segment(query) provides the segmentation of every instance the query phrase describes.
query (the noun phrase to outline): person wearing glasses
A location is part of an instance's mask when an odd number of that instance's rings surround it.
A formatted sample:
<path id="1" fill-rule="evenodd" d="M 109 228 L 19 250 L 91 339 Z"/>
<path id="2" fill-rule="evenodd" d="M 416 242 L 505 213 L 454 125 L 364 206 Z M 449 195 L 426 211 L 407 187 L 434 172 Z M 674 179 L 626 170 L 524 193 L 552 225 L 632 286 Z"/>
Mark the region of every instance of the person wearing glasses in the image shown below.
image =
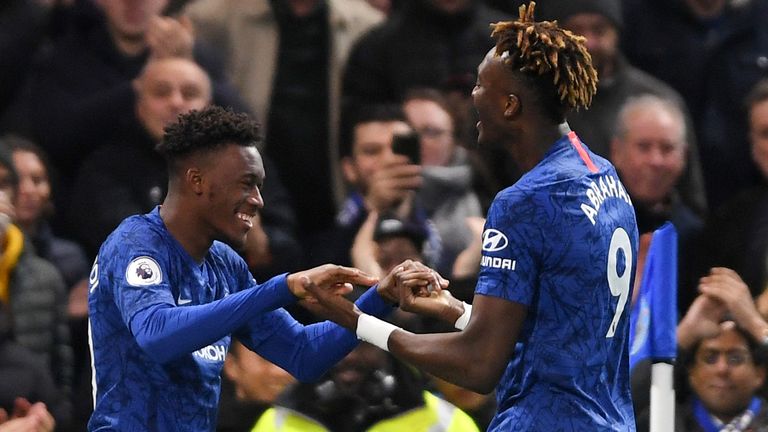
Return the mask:
<path id="1" fill-rule="evenodd" d="M 435 269 L 440 273 L 452 279 L 459 275 L 454 274 L 455 262 L 458 256 L 480 237 L 481 232 L 474 232 L 469 224 L 475 219 L 483 218 L 484 214 L 479 197 L 473 189 L 476 173 L 471 165 L 467 150 L 459 144 L 459 138 L 462 133 L 459 121 L 454 114 L 459 108 L 454 106 L 445 94 L 435 88 L 414 88 L 405 95 L 402 104 L 403 111 L 408 122 L 419 136 L 422 183 L 417 190 L 417 200 L 424 208 L 429 219 L 434 223 L 442 241 L 442 253 Z M 474 274 L 480 270 L 480 255 L 479 250 L 475 257 Z M 471 291 L 467 297 L 471 299 Z"/>
<path id="2" fill-rule="evenodd" d="M 701 278 L 699 286 L 700 293 L 678 325 L 677 333 L 679 349 L 680 372 L 684 374 L 690 391 L 682 400 L 682 405 L 677 409 L 675 431 L 680 432 L 719 431 L 759 431 L 768 430 L 768 402 L 761 396 L 766 376 L 766 356 L 768 345 L 768 324 L 758 312 L 747 286 L 736 272 L 727 268 L 713 268 L 707 276 Z M 647 430 L 647 416 L 639 415 L 637 432 Z"/>

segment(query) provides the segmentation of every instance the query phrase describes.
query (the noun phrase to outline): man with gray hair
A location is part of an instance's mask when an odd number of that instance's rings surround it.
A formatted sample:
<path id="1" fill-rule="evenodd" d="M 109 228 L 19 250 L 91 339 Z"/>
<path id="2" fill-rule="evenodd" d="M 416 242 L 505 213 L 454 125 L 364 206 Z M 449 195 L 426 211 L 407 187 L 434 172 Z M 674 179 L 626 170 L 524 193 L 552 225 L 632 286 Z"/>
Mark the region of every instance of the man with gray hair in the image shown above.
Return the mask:
<path id="1" fill-rule="evenodd" d="M 630 98 L 624 103 L 618 113 L 614 136 L 610 146 L 610 156 L 634 204 L 640 233 L 651 233 L 666 221 L 671 221 L 678 232 L 678 309 L 684 314 L 696 294 L 697 271 L 693 255 L 703 227 L 703 220 L 681 200 L 678 185 L 688 162 L 688 133 L 684 113 L 677 102 L 650 93 Z"/>

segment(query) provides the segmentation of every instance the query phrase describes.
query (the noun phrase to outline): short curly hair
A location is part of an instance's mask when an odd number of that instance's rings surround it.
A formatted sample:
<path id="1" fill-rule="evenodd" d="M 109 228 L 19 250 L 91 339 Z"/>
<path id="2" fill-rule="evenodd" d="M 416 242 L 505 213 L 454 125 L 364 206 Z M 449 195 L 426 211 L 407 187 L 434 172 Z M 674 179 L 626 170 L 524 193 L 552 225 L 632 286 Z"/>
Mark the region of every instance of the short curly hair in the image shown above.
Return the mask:
<path id="1" fill-rule="evenodd" d="M 215 150 L 227 144 L 236 144 L 242 146 L 256 146 L 261 140 L 259 123 L 254 120 L 244 113 L 236 113 L 232 109 L 215 106 L 210 106 L 200 110 L 193 110 L 187 113 L 180 115 L 176 122 L 166 126 L 163 139 L 155 148 L 166 160 L 171 165 L 176 161 L 198 152 Z"/>

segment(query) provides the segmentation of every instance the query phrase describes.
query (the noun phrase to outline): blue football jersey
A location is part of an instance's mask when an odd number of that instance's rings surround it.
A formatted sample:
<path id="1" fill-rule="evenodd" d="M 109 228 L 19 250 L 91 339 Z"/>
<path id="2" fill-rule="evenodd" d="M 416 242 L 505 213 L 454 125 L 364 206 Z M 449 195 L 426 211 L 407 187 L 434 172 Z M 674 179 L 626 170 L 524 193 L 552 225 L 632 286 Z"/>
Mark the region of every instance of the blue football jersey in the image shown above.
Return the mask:
<path id="1" fill-rule="evenodd" d="M 489 211 L 483 235 L 483 252 L 476 294 L 498 297 L 527 306 L 527 317 L 521 329 L 513 355 L 497 388 L 498 412 L 489 431 L 635 431 L 635 425 L 630 390 L 628 363 L 629 313 L 638 246 L 638 232 L 632 203 L 613 166 L 606 160 L 591 153 L 572 132 L 555 143 L 540 163 L 513 185 L 496 195 Z"/>
<path id="2" fill-rule="evenodd" d="M 277 276 L 262 284 L 256 283 L 242 258 L 224 243 L 214 242 L 202 263 L 196 263 L 167 230 L 157 207 L 150 214 L 128 217 L 104 242 L 91 271 L 89 285 L 89 327 L 94 380 L 94 410 L 88 426 L 89 431 L 214 431 L 220 388 L 220 375 L 230 342 L 230 334 L 236 334 L 244 345 L 304 381 L 316 380 L 358 344 L 355 333 L 329 321 L 303 326 L 281 307 L 297 300 L 288 288 L 285 275 Z M 391 312 L 392 306 L 383 299 L 375 287 L 366 291 L 355 303 L 361 311 L 379 317 Z"/>
<path id="3" fill-rule="evenodd" d="M 89 302 L 90 330 L 95 382 L 95 407 L 88 430 L 157 431 L 201 431 L 214 429 L 220 388 L 220 375 L 230 340 L 229 335 L 162 365 L 152 360 L 140 348 L 130 330 L 130 324 L 136 313 L 150 305 L 164 303 L 181 307 L 207 303 L 252 285 L 247 269 L 241 259 L 226 245 L 216 241 L 202 264 L 196 263 L 167 231 L 156 208 L 151 214 L 127 218 L 102 246 L 91 272 Z"/>

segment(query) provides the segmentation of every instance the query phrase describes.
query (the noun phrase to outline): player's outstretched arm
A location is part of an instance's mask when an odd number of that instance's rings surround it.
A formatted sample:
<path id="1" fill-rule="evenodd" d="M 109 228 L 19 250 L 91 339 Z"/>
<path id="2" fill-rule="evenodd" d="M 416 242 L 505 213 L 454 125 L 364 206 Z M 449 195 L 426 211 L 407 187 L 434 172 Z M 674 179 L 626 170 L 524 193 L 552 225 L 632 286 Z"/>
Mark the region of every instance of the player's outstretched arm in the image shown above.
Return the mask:
<path id="1" fill-rule="evenodd" d="M 488 393 L 496 386 L 512 354 L 518 335 L 526 314 L 526 309 L 524 305 L 488 296 L 476 296 L 473 302 L 473 311 L 468 324 L 463 332 L 432 334 L 414 334 L 363 313 L 344 297 L 330 295 L 308 283 L 307 288 L 330 312 L 329 318 L 357 333 L 358 337 L 389 351 L 409 363 L 425 371 L 458 385 L 477 392 Z M 407 297 L 416 296 L 413 290 L 400 289 L 401 296 Z"/>
<path id="2" fill-rule="evenodd" d="M 244 327 L 238 330 L 237 336 L 247 347 L 288 371 L 301 381 L 311 381 L 320 377 L 334 364 L 349 353 L 360 342 L 354 333 L 330 321 L 304 326 L 297 322 L 283 310 L 277 310 L 250 322 Z M 346 302 L 360 313 L 382 318 L 392 312 L 394 303 L 399 301 L 398 280 L 390 273 L 382 279 L 379 284 L 365 292 L 354 304 Z M 410 285 L 416 290 L 426 291 L 428 285 L 432 285 L 437 290 L 448 285 L 437 273 L 425 266 L 419 266 L 423 271 L 411 273 Z M 342 298 L 331 290 L 318 287 L 309 277 L 302 277 L 301 281 L 304 286 L 311 286 L 313 290 L 320 290 L 322 294 Z M 326 308 L 320 302 L 312 306 L 312 311 L 322 316 L 333 316 L 334 311 Z M 400 265 L 409 267 L 414 266 L 413 262 L 405 261 Z"/>
<path id="3" fill-rule="evenodd" d="M 332 366 L 348 354 L 359 342 L 355 334 L 333 322 L 327 321 L 304 326 L 283 309 L 270 312 L 250 321 L 235 333 L 239 340 L 248 348 L 281 367 L 301 381 L 313 381 L 318 379 Z M 379 291 L 387 291 L 379 288 L 388 281 L 384 280 L 381 283 L 365 292 L 353 306 L 370 315 L 381 317 L 388 315 L 394 308 L 393 304 L 382 296 Z M 312 311 L 325 315 L 322 305 L 316 304 Z M 330 296 L 342 298 L 330 291 L 319 289 Z M 303 283 L 310 283 L 309 278 L 303 278 Z"/>
<path id="4" fill-rule="evenodd" d="M 183 307 L 179 308 L 167 303 L 159 303 L 148 307 L 136 313 L 130 320 L 131 329 L 139 346 L 156 361 L 164 363 L 201 348 L 233 332 L 255 317 L 291 303 L 298 298 L 305 298 L 307 293 L 299 282 L 303 278 L 309 279 L 320 289 L 333 295 L 350 290 L 352 284 L 371 285 L 377 280 L 357 269 L 329 264 L 294 274 L 278 276 L 264 283 L 207 304 Z"/>

